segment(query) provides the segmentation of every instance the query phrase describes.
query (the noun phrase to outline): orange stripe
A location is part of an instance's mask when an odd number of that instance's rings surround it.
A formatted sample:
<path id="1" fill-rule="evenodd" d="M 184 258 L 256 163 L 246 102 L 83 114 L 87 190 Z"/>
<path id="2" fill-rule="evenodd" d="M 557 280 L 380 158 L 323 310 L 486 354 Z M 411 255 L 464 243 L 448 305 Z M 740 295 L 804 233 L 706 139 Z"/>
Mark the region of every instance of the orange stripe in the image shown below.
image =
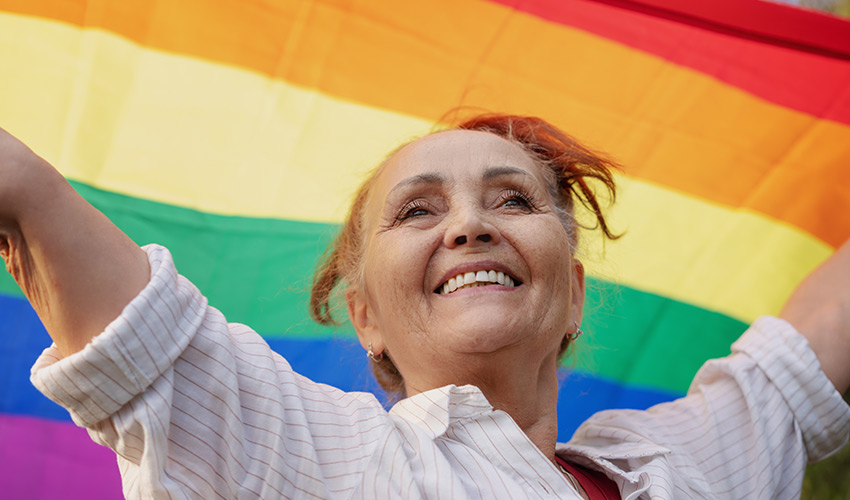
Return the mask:
<path id="1" fill-rule="evenodd" d="M 566 27 L 582 30 L 693 69 L 782 106 L 850 125 L 850 106 L 835 106 L 833 97 L 844 93 L 843 81 L 850 75 L 849 43 L 839 38 L 850 36 L 850 21 L 756 0 L 723 0 L 706 4 L 679 5 L 673 0 L 623 0 L 611 1 L 549 0 L 528 0 L 516 6 L 512 0 L 488 0 L 510 10 L 515 9 Z M 86 27 L 103 28 L 150 47 L 236 65 L 267 74 L 276 74 L 282 54 L 276 45 L 305 34 L 297 23 L 316 20 L 326 28 L 338 29 L 347 22 L 339 14 L 381 19 L 380 12 L 369 10 L 368 6 L 334 5 L 332 1 L 313 2 L 302 8 L 279 1 L 277 5 L 252 8 L 250 2 L 205 4 L 183 1 L 178 5 L 153 6 L 147 2 L 75 2 L 0 0 L 0 9 L 64 21 Z M 471 20 L 478 24 L 504 20 L 505 12 L 466 0 L 426 12 L 451 12 L 453 18 Z M 470 34 L 461 32 L 459 37 L 449 33 L 457 25 L 433 22 L 433 16 L 422 18 L 417 6 L 401 6 L 418 19 L 427 19 L 422 39 L 437 37 L 470 45 Z M 173 19 L 181 20 L 180 33 L 149 28 L 162 18 L 170 21 L 164 26 L 174 26 Z M 730 11 L 740 14 L 742 9 L 761 14 L 762 18 L 741 23 Z M 789 44 L 817 51 L 839 53 L 835 58 L 814 56 L 805 50 L 788 50 Z M 798 31 L 776 31 L 777 23 L 799 23 Z M 301 45 L 334 41 L 334 37 L 319 36 Z M 769 42 L 755 43 L 750 39 L 764 35 Z M 395 20 L 386 24 L 411 28 L 409 20 L 400 25 Z M 265 43 L 249 44 L 251 38 L 262 39 Z M 316 67 L 316 60 L 307 60 L 306 67 Z M 335 12 L 332 22 L 327 23 L 329 12 Z M 740 36 L 729 36 L 729 29 Z M 478 34 L 494 35 L 486 30 Z M 705 24 L 709 29 L 695 28 Z"/>
<path id="2" fill-rule="evenodd" d="M 299 30 L 299 2 L 280 1 L 261 5 L 251 2 L 238 0 L 211 2 L 204 0 L 185 0 L 170 2 L 87 0 L 0 0 L 0 10 L 57 20 L 86 28 L 99 28 L 116 33 L 132 41 L 151 48 L 194 56 L 278 76 L 278 63 L 282 54 L 280 50 Z M 319 24 L 335 16 L 340 19 L 346 14 L 341 11 L 319 13 Z M 318 10 L 334 11 L 318 4 L 313 6 Z M 322 31 L 318 25 L 312 29 Z"/>
<path id="3" fill-rule="evenodd" d="M 350 6 L 341 2 L 303 3 L 280 2 L 263 8 L 244 2 L 218 2 L 213 6 L 200 0 L 151 4 L 144 2 L 4 2 L 0 8 L 111 30 L 147 46 L 241 66 L 337 96 L 434 120 L 447 108 L 459 104 L 544 116 L 613 153 L 628 166 L 627 173 L 727 205 L 751 208 L 800 227 L 835 246 L 850 234 L 850 172 L 845 166 L 850 156 L 850 128 L 769 104 L 694 72 L 597 37 L 484 2 L 457 1 L 443 8 L 411 2 Z M 695 164 L 699 168 L 674 168 L 678 165 Z M 528 50 L 530 43 L 548 50 Z M 789 201 L 788 193 L 802 193 Z M 726 129 L 734 121 L 734 134 Z M 805 169 L 815 164 L 817 172 Z M 801 180 L 808 186 L 799 190 Z"/>

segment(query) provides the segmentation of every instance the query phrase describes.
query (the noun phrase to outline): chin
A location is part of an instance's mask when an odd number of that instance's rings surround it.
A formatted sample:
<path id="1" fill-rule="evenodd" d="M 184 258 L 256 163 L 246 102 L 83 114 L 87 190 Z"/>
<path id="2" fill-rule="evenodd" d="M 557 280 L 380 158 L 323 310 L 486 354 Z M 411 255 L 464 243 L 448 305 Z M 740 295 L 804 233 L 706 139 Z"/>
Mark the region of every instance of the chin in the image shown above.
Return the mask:
<path id="1" fill-rule="evenodd" d="M 508 321 L 496 322 L 492 316 L 484 321 L 464 321 L 462 327 L 458 325 L 451 329 L 451 338 L 445 339 L 452 344 L 452 351 L 464 353 L 475 353 L 488 354 L 496 352 L 503 348 L 520 344 L 528 335 L 509 325 Z"/>

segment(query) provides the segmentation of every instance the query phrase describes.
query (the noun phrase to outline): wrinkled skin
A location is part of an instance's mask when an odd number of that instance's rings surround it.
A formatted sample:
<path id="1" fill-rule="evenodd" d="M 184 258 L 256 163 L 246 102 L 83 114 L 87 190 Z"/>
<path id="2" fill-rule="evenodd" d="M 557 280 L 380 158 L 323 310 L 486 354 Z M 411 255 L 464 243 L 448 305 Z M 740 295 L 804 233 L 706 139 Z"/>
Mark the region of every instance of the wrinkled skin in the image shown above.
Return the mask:
<path id="1" fill-rule="evenodd" d="M 583 300 L 583 267 L 573 258 L 567 233 L 554 208 L 545 174 L 520 147 L 494 135 L 475 131 L 450 131 L 432 135 L 408 145 L 391 158 L 381 172 L 368 201 L 364 283 L 348 290 L 349 313 L 363 344 L 377 352 L 387 351 L 405 380 L 408 395 L 451 384 L 479 386 L 494 406 L 509 412 L 537 445 L 552 457 L 557 433 L 556 417 L 558 352 L 562 339 L 580 323 Z M 434 292 L 450 277 L 463 271 L 498 269 L 513 277 L 520 286 L 490 285 L 443 294 Z"/>
<path id="2" fill-rule="evenodd" d="M 554 210 L 545 174 L 519 147 L 492 134 L 472 131 L 450 131 L 429 136 L 409 145 L 394 156 L 380 174 L 367 206 L 368 236 L 366 248 L 365 281 L 361 294 L 369 319 L 368 340 L 379 353 L 385 346 L 405 378 L 408 387 L 416 392 L 433 388 L 426 372 L 440 371 L 439 379 L 458 380 L 445 366 L 462 361 L 482 369 L 476 359 L 486 356 L 495 361 L 508 356 L 536 365 L 557 351 L 565 334 L 575 330 L 574 321 L 579 323 L 583 298 L 583 272 L 580 264 L 572 258 L 567 233 Z M 471 264 L 474 270 L 501 267 L 523 284 L 512 288 L 494 285 L 442 294 L 433 292 L 451 275 Z M 505 166 L 515 170 L 500 172 Z"/>

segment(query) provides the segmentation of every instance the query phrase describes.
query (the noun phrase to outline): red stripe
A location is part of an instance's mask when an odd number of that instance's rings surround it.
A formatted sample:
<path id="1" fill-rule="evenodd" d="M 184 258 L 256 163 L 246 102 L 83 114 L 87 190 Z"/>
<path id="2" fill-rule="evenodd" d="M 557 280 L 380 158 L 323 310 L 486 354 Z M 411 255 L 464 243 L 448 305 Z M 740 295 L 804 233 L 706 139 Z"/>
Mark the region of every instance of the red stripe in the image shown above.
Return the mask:
<path id="1" fill-rule="evenodd" d="M 850 60 L 850 39 L 847 20 L 811 10 L 805 10 L 792 6 L 764 0 L 715 0 L 708 2 L 683 2 L 679 0 L 591 0 L 666 18 L 699 27 L 732 34 L 738 36 L 832 57 Z"/>
<path id="2" fill-rule="evenodd" d="M 823 118 L 850 125 L 850 22 L 786 6 L 751 0 L 713 0 L 709 2 L 687 2 L 679 6 L 670 0 L 490 0 L 552 22 L 580 29 L 693 69 L 773 103 Z M 756 12 L 762 13 L 758 19 L 744 18 Z M 815 37 L 817 30 L 823 30 L 823 39 Z M 786 28 L 789 36 L 778 36 Z M 744 30 L 744 22 L 753 25 Z M 675 4 L 679 11 L 670 10 Z"/>

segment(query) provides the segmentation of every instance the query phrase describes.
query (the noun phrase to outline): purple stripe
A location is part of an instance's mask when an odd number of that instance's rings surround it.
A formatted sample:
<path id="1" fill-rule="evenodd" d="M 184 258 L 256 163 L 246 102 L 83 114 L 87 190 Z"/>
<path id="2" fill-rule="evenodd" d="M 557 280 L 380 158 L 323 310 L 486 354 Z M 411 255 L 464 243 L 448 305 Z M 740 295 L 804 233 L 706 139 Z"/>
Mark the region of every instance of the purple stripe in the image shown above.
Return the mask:
<path id="1" fill-rule="evenodd" d="M 68 500 L 110 500 L 122 498 L 121 482 L 114 452 L 92 442 L 85 430 L 69 423 L 19 416 L 0 414 L 0 471 L 0 488 L 3 498 L 23 498 L 35 500 L 60 498 Z"/>

